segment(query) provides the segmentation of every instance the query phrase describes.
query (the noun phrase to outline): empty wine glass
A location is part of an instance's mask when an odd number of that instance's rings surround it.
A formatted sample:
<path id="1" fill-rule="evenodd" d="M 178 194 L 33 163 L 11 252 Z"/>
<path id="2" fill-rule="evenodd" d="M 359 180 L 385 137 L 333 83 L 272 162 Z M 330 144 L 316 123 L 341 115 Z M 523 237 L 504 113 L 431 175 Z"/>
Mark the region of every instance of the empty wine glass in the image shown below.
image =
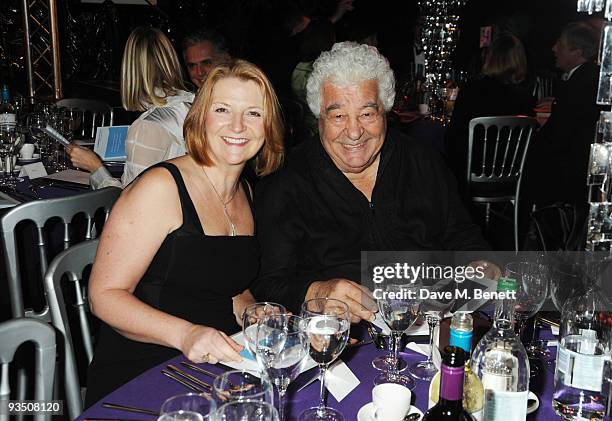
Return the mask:
<path id="1" fill-rule="evenodd" d="M 410 377 L 401 375 L 397 368 L 401 359 L 399 352 L 401 337 L 404 331 L 414 324 L 418 317 L 419 313 L 420 301 L 418 297 L 418 290 L 416 284 L 407 284 L 403 285 L 391 284 L 387 284 L 381 293 L 382 297 L 377 300 L 379 311 L 385 322 L 391 330 L 391 339 L 394 343 L 392 371 L 382 372 L 374 381 L 375 384 L 389 383 L 396 383 L 412 389 L 416 386 L 414 382 Z"/>
<path id="2" fill-rule="evenodd" d="M 511 262 L 506 265 L 504 276 L 515 280 L 518 288 L 516 293 L 515 310 L 515 316 L 519 338 L 522 338 L 527 320 L 536 315 L 541 308 L 548 295 L 549 289 L 549 274 L 548 267 L 540 263 L 523 261 L 521 262 Z M 531 358 L 536 358 L 538 355 L 535 344 L 531 344 L 531 351 L 526 350 Z M 535 374 L 537 372 L 533 369 L 531 373 Z"/>
<path id="3" fill-rule="evenodd" d="M 577 263 L 557 262 L 557 264 L 551 268 L 550 274 L 551 278 L 550 287 L 552 300 L 557 310 L 561 312 L 567 300 L 575 296 L 582 295 L 586 290 L 585 280 L 584 279 L 586 271 L 583 265 Z"/>
<path id="4" fill-rule="evenodd" d="M 14 187 L 18 179 L 13 174 L 15 160 L 24 137 L 20 131 L 15 128 L 0 127 L 0 158 L 2 161 L 4 168 L 4 176 L 1 184 L 4 186 Z"/>
<path id="5" fill-rule="evenodd" d="M 216 414 L 215 421 L 279 421 L 277 410 L 270 404 L 266 402 L 254 401 L 250 401 L 237 401 L 226 403 L 217 409 Z"/>
<path id="6" fill-rule="evenodd" d="M 422 277 L 419 283 L 419 287 L 428 293 L 427 298 L 421 301 L 420 306 L 420 312 L 424 315 L 429 328 L 429 351 L 427 359 L 413 364 L 409 369 L 409 374 L 417 379 L 430 381 L 438 371 L 433 361 L 433 332 L 444 316 L 444 314 L 452 308 L 455 302 L 455 294 L 456 284 L 453 278 L 444 279 L 443 274 L 443 268 L 440 266 L 430 266 L 432 276 Z"/>
<path id="7" fill-rule="evenodd" d="M 304 327 L 304 322 L 302 318 L 294 315 L 282 314 L 278 315 L 263 316 L 258 325 L 257 340 L 257 352 L 261 359 L 269 377 L 276 386 L 279 393 L 279 399 L 278 410 L 280 421 L 284 421 L 284 397 L 290 382 L 296 378 L 308 353 L 308 336 Z"/>
<path id="8" fill-rule="evenodd" d="M 214 421 L 213 415 L 216 410 L 216 405 L 214 401 L 200 394 L 192 393 L 188 393 L 174 396 L 168 399 L 161 405 L 159 421 Z"/>
<path id="9" fill-rule="evenodd" d="M 280 304 L 269 302 L 258 302 L 248 306 L 243 312 L 242 321 L 243 335 L 246 349 L 254 356 L 262 369 L 263 367 L 256 351 L 257 324 L 262 317 L 271 315 L 284 314 L 288 311 Z"/>
<path id="10" fill-rule="evenodd" d="M 228 402 L 234 401 L 249 400 L 261 401 L 270 403 L 274 402 L 272 385 L 267 375 L 264 373 L 259 377 L 245 370 L 231 370 L 225 372 L 214 379 L 212 391 L 214 399 L 219 406 Z"/>
<path id="11" fill-rule="evenodd" d="M 313 360 L 318 363 L 320 372 L 319 378 L 320 382 L 320 398 L 318 407 L 310 408 L 302 412 L 299 417 L 299 421 L 313 421 L 317 420 L 336 421 L 344 421 L 343 415 L 338 411 L 325 405 L 325 374 L 329 366 L 343 351 L 348 340 L 350 324 L 350 316 L 348 306 L 342 301 L 329 298 L 318 298 L 304 302 L 302 306 L 302 314 L 304 326 L 309 342 L 309 353 Z"/>

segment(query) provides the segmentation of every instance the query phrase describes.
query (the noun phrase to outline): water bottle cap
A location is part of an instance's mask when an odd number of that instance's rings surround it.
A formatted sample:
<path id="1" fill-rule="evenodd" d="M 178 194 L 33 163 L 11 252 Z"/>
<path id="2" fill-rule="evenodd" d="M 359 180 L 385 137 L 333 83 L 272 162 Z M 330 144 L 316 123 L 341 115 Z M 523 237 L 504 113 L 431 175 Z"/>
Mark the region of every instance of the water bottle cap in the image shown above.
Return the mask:
<path id="1" fill-rule="evenodd" d="M 500 277 L 498 281 L 497 288 L 497 292 L 516 291 L 517 289 L 517 283 L 515 279 L 510 278 Z"/>

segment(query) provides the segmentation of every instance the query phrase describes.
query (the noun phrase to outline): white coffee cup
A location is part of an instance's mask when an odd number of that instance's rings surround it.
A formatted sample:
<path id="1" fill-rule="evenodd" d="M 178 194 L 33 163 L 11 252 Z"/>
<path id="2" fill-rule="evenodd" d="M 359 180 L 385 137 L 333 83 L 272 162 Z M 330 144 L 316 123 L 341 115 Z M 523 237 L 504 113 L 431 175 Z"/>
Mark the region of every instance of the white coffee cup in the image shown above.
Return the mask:
<path id="1" fill-rule="evenodd" d="M 20 157 L 23 159 L 32 159 L 33 157 L 34 152 L 35 148 L 35 145 L 30 143 L 25 143 L 20 150 Z"/>
<path id="2" fill-rule="evenodd" d="M 411 406 L 411 391 L 406 387 L 399 384 L 391 383 L 385 383 L 375 386 L 372 390 L 373 412 L 373 419 L 379 421 L 402 421 L 409 410 Z"/>
<path id="3" fill-rule="evenodd" d="M 422 115 L 425 115 L 429 113 L 429 108 L 428 104 L 418 104 L 417 107 L 418 113 Z"/>

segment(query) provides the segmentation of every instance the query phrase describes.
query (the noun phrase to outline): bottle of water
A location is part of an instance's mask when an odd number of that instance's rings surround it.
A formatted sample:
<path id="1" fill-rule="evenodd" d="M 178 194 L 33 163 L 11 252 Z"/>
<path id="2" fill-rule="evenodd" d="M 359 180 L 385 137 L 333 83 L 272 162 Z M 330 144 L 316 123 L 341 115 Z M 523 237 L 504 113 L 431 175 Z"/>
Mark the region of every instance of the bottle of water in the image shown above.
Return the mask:
<path id="1" fill-rule="evenodd" d="M 10 101 L 10 94 L 9 89 L 7 84 L 3 84 L 1 89 L 0 96 L 1 99 L 0 104 L 0 125 L 16 125 L 16 116 L 14 112 L 13 107 Z"/>
<path id="2" fill-rule="evenodd" d="M 498 298 L 495 313 L 495 319 L 492 329 L 484 335 L 475 348 L 472 358 L 471 368 L 481 380 L 485 396 L 483 412 L 483 420 L 488 421 L 524 421 L 526 417 L 530 373 L 528 357 L 524 347 L 514 331 L 514 320 L 515 296 L 517 288 L 515 279 L 499 278 L 497 289 Z"/>
<path id="3" fill-rule="evenodd" d="M 596 286 L 592 286 L 584 295 L 572 298 L 563 307 L 561 326 L 554 381 L 554 389 L 552 406 L 559 416 L 567 420 L 603 420 L 606 412 L 606 399 L 607 391 L 603 391 L 604 364 L 610 353 L 612 326 L 608 320 L 610 303 Z"/>

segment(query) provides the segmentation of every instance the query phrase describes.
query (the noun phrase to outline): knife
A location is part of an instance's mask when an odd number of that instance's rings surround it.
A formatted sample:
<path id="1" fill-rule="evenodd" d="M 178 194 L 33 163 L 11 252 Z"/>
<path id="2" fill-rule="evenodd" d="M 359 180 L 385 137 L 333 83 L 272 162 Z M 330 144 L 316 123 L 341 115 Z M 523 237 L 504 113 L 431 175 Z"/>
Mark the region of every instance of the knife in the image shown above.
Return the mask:
<path id="1" fill-rule="evenodd" d="M 151 415 L 155 416 L 159 416 L 159 413 L 148 409 L 139 408 L 125 405 L 118 404 L 107 402 L 103 402 L 101 407 L 112 409 L 121 410 L 125 411 Z"/>

